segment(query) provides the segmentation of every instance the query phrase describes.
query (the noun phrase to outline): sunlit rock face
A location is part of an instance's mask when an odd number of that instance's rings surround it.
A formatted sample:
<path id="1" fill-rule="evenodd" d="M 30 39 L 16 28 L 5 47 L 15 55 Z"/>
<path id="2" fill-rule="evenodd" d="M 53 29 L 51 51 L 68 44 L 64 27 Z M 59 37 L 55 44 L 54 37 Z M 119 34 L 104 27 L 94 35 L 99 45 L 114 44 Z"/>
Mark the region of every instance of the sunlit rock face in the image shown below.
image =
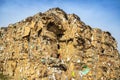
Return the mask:
<path id="1" fill-rule="evenodd" d="M 8 27 L 4 27 L 0 29 L 0 80 L 3 78 L 7 78 L 11 80 L 119 80 L 120 78 L 120 55 L 117 49 L 117 44 L 115 40 L 111 35 L 109 32 L 102 31 L 101 29 L 96 28 L 92 28 L 88 25 L 87 25 L 83 22 L 82 22 L 78 16 L 74 14 L 68 14 L 62 10 L 58 8 L 53 8 L 43 13 L 39 13 L 33 16 L 27 18 L 17 23 L 8 25 Z"/>

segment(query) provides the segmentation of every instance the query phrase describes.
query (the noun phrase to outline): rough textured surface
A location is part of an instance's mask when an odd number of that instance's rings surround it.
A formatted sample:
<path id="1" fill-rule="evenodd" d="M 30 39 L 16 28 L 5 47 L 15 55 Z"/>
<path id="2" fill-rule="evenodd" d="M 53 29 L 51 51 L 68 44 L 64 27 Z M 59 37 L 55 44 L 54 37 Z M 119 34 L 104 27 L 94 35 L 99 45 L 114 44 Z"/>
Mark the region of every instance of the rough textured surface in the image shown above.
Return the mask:
<path id="1" fill-rule="evenodd" d="M 26 19 L 14 24 L 9 25 L 7 28 L 1 28 L 0 31 L 0 76 L 1 80 L 3 78 L 7 80 L 8 76 L 10 80 L 120 80 L 120 55 L 117 49 L 117 44 L 115 40 L 111 35 L 109 32 L 106 32 L 101 30 L 97 28 L 92 28 L 88 25 L 85 25 L 76 14 L 67 14 L 62 10 L 58 8 L 53 8 L 43 13 L 39 13 L 31 17 L 26 18 Z"/>

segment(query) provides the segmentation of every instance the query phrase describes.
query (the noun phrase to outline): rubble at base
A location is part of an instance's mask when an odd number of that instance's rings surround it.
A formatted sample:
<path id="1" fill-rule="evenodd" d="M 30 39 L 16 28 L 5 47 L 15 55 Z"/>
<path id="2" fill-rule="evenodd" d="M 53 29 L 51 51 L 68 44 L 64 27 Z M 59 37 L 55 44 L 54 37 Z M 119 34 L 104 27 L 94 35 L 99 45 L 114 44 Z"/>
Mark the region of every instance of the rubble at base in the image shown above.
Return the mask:
<path id="1" fill-rule="evenodd" d="M 109 32 L 106 32 L 101 30 L 97 28 L 92 28 L 88 25 L 82 22 L 78 16 L 74 14 L 67 14 L 62 10 L 58 8 L 53 8 L 43 13 L 39 13 L 31 17 L 26 18 L 26 19 L 21 21 L 14 24 L 9 25 L 8 27 L 4 27 L 0 29 L 0 75 L 1 77 L 1 73 L 8 76 L 10 80 L 120 80 L 120 55 L 117 49 L 117 44 L 115 40 L 111 35 Z"/>

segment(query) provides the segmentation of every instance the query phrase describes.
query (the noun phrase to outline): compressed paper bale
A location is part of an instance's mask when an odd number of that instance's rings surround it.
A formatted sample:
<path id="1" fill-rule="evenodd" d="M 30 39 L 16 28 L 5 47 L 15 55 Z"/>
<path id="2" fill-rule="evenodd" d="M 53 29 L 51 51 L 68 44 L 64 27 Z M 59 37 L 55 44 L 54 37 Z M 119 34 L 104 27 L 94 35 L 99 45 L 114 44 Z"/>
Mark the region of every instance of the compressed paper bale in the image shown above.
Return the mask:
<path id="1" fill-rule="evenodd" d="M 6 66 L 7 68 L 6 75 L 13 76 L 14 73 L 13 72 L 14 68 L 12 66 L 10 60 L 9 62 Z"/>
<path id="2" fill-rule="evenodd" d="M 111 44 L 112 46 L 112 43 L 110 43 L 112 39 L 111 34 L 108 32 L 103 32 L 102 34 L 102 38 L 101 42 L 105 43 L 106 44 Z"/>
<path id="3" fill-rule="evenodd" d="M 30 32 L 30 28 L 29 27 L 25 27 L 24 30 L 23 37 L 26 36 L 28 36 Z"/>
<path id="4" fill-rule="evenodd" d="M 101 47 L 101 42 L 99 41 L 92 41 L 91 44 L 95 47 L 100 49 L 102 46 Z"/>
<path id="5" fill-rule="evenodd" d="M 43 27 L 44 26 L 42 22 L 43 21 L 39 21 L 37 24 L 37 30 L 35 31 L 40 31 Z"/>
<path id="6" fill-rule="evenodd" d="M 89 57 L 90 57 L 94 56 L 95 50 L 96 49 L 87 49 L 85 53 L 84 54 Z"/>
<path id="7" fill-rule="evenodd" d="M 29 27 L 31 28 L 34 28 L 36 23 L 37 22 L 32 21 L 30 25 L 29 23 Z"/>
<path id="8" fill-rule="evenodd" d="M 91 47 L 91 43 L 90 40 L 86 39 L 85 38 L 84 48 L 88 49 L 89 48 Z"/>
<path id="9" fill-rule="evenodd" d="M 102 35 L 102 31 L 100 29 L 96 28 L 94 28 L 93 31 L 92 35 L 93 33 L 92 37 L 92 41 L 95 41 L 93 40 L 97 41 L 101 41 Z"/>

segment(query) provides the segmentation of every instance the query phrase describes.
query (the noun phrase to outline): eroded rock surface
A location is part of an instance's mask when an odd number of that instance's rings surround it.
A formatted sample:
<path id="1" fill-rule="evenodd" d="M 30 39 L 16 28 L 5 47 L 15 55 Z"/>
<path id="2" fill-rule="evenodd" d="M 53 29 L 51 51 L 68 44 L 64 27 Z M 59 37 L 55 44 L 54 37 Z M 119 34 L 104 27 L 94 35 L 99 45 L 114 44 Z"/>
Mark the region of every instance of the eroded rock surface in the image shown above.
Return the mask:
<path id="1" fill-rule="evenodd" d="M 8 75 L 10 80 L 120 80 L 120 55 L 117 49 L 117 44 L 115 40 L 111 35 L 109 32 L 106 32 L 101 30 L 97 28 L 92 28 L 88 25 L 82 22 L 78 16 L 74 14 L 67 14 L 62 10 L 58 8 L 53 8 L 43 13 L 39 13 L 31 17 L 26 18 L 26 19 L 21 21 L 14 24 L 9 25 L 7 28 L 1 28 L 0 31 L 0 70 L 3 75 Z"/>

